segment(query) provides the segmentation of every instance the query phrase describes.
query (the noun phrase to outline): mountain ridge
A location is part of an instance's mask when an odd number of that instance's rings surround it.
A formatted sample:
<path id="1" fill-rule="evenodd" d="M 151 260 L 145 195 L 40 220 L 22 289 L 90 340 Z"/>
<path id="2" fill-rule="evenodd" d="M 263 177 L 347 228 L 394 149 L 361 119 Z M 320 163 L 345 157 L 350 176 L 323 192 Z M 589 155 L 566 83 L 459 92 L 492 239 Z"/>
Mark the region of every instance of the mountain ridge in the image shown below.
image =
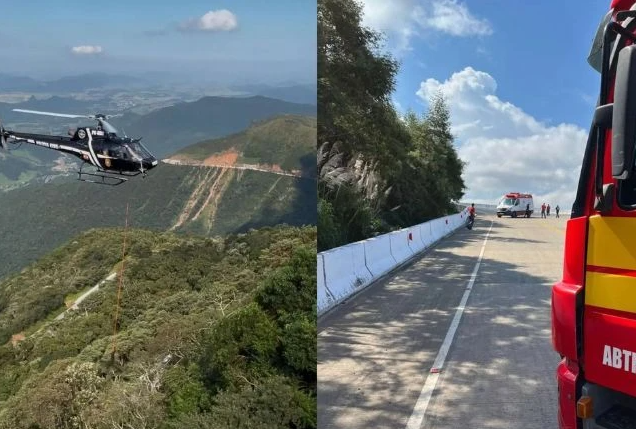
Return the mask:
<path id="1" fill-rule="evenodd" d="M 284 114 L 296 114 L 310 116 L 316 116 L 317 112 L 316 106 L 311 105 L 292 103 L 262 96 L 255 96 L 242 98 L 232 97 L 205 96 L 196 101 L 180 103 L 154 111 L 135 119 L 127 124 L 125 116 L 118 128 L 125 128 L 129 135 L 142 136 L 147 147 L 159 158 L 163 158 L 189 145 L 205 139 L 217 138 L 242 131 L 254 122 Z M 178 129 L 175 129 L 174 123 L 178 123 Z"/>
<path id="2" fill-rule="evenodd" d="M 169 156 L 164 162 L 189 165 L 202 165 L 237 168 L 249 168 L 281 174 L 288 174 L 296 176 L 315 177 L 314 159 L 315 145 L 317 134 L 317 122 L 316 117 L 286 114 L 276 116 L 252 123 L 246 130 L 226 136 L 214 139 L 208 139 L 186 147 Z"/>

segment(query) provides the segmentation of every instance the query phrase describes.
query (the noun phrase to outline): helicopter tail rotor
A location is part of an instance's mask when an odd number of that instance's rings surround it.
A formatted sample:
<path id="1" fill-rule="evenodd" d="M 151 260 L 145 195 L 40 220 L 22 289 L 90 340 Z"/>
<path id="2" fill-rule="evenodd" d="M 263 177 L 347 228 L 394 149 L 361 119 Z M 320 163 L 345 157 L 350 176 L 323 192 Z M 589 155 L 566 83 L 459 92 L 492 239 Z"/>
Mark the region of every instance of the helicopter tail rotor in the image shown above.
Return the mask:
<path id="1" fill-rule="evenodd" d="M 3 150 L 8 150 L 8 148 L 6 140 L 5 130 L 0 120 L 0 146 L 1 146 Z"/>

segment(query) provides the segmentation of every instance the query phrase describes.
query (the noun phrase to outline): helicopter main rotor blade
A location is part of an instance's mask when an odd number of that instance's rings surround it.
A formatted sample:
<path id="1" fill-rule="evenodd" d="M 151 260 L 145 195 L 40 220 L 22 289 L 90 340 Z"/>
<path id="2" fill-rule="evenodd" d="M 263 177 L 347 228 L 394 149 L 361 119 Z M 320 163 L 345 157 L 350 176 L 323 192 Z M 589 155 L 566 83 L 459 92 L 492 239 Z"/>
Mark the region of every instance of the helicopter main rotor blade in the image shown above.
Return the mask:
<path id="1" fill-rule="evenodd" d="M 22 109 L 12 109 L 13 111 L 27 113 L 43 115 L 60 117 L 71 118 L 86 118 L 93 119 L 94 117 L 87 115 L 64 114 L 60 113 L 41 111 Z"/>

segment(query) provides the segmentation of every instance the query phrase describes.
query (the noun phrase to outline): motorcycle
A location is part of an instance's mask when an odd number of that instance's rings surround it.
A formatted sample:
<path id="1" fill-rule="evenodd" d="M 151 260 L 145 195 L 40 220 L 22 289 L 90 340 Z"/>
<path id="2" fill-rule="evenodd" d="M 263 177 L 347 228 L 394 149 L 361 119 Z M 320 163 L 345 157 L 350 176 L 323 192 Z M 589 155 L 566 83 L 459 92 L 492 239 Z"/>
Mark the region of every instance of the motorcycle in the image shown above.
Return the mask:
<path id="1" fill-rule="evenodd" d="M 473 215 L 469 215 L 468 221 L 466 227 L 468 228 L 466 229 L 472 230 L 475 218 L 475 216 Z"/>

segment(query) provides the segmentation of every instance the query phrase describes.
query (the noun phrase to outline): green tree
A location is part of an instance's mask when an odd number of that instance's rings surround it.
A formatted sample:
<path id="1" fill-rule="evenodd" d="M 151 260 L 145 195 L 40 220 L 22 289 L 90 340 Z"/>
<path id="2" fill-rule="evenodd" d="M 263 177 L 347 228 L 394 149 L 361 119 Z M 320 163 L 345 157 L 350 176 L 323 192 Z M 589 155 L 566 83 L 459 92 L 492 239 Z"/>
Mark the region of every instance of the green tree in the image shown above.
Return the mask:
<path id="1" fill-rule="evenodd" d="M 450 113 L 442 93 L 438 93 L 432 97 L 429 103 L 430 108 L 426 114 L 418 116 L 410 110 L 405 116 L 404 121 L 410 135 L 410 146 L 402 171 L 396 171 L 391 180 L 394 186 L 385 204 L 386 220 L 393 225 L 404 227 L 455 212 L 453 201 L 462 197 L 465 187 L 462 177 L 464 163 L 460 160 L 454 147 L 454 138 L 451 131 Z"/>
<path id="2" fill-rule="evenodd" d="M 453 212 L 452 201 L 461 198 L 465 187 L 461 176 L 464 166 L 453 145 L 449 110 L 441 92 L 431 98 L 429 112 L 420 118 L 410 111 L 401 121 L 390 101 L 399 65 L 389 54 L 382 52 L 382 35 L 361 24 L 362 5 L 353 0 L 320 0 L 318 4 L 318 64 L 319 114 L 318 135 L 319 205 L 318 209 L 319 229 L 318 249 L 323 250 L 386 232 L 392 227 L 404 227 Z"/>
<path id="3" fill-rule="evenodd" d="M 458 200 L 462 197 L 465 186 L 462 175 L 465 164 L 459 157 L 454 147 L 454 137 L 451 132 L 450 112 L 442 92 L 439 92 L 432 97 L 429 103 L 430 107 L 426 120 L 431 140 L 432 140 L 435 153 L 438 159 L 438 164 L 442 173 L 439 185 L 443 190 L 447 201 L 446 206 L 447 211 L 451 209 L 450 204 L 450 200 Z"/>
<path id="4" fill-rule="evenodd" d="M 319 215 L 319 221 L 324 228 L 320 228 L 319 248 L 322 250 L 368 237 L 378 230 L 381 223 L 380 208 L 387 189 L 387 178 L 390 172 L 399 171 L 409 146 L 409 136 L 391 103 L 390 97 L 395 85 L 398 63 L 388 54 L 381 52 L 382 35 L 361 25 L 362 5 L 352 0 L 320 0 L 318 4 L 318 96 L 319 116 L 318 133 Z"/>
<path id="5" fill-rule="evenodd" d="M 167 371 L 164 377 L 164 388 L 168 405 L 168 415 L 174 418 L 184 414 L 194 414 L 209 407 L 209 400 L 207 392 L 204 387 L 203 383 L 199 380 L 200 370 L 196 364 L 190 364 L 187 368 L 182 366 L 176 366 Z"/>
<path id="6" fill-rule="evenodd" d="M 391 150 L 395 151 L 387 140 L 386 129 L 395 125 L 395 113 L 390 103 L 390 96 L 394 88 L 398 65 L 396 61 L 388 55 L 379 53 L 381 35 L 361 25 L 362 5 L 352 0 L 319 0 L 318 5 L 318 112 L 320 120 L 318 126 L 319 137 L 318 145 L 327 142 L 342 142 L 342 149 L 347 157 L 360 152 L 367 156 L 390 156 Z"/>

